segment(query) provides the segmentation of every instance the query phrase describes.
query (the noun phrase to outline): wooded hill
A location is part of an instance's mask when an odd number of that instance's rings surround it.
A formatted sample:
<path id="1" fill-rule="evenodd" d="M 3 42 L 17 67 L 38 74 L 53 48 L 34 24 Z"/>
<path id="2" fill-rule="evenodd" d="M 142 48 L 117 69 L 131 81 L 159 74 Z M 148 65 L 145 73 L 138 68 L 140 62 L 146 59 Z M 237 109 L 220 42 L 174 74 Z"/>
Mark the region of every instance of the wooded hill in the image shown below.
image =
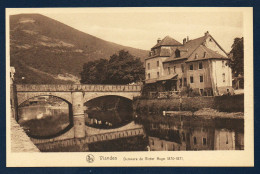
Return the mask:
<path id="1" fill-rule="evenodd" d="M 39 14 L 21 14 L 10 16 L 10 50 L 11 66 L 14 66 L 16 70 L 16 83 L 35 83 L 39 84 L 52 83 L 72 83 L 79 82 L 79 74 L 82 70 L 83 64 L 92 60 L 97 60 L 102 58 L 107 59 L 112 55 L 122 49 L 127 51 L 136 57 L 140 57 L 142 61 L 148 55 L 148 51 L 124 46 L 110 42 L 101 39 L 75 29 L 60 22 Z"/>

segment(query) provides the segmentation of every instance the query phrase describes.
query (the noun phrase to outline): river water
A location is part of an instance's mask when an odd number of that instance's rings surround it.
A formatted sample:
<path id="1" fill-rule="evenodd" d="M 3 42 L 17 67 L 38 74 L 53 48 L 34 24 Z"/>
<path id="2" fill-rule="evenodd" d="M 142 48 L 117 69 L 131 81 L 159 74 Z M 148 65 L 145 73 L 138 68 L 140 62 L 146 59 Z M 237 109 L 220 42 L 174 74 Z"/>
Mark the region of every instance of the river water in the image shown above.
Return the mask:
<path id="1" fill-rule="evenodd" d="M 209 150 L 244 150 L 244 119 L 229 119 L 217 118 L 213 119 L 190 116 L 168 116 L 143 114 L 133 118 L 133 111 L 130 104 L 122 104 L 121 110 L 113 110 L 114 106 L 103 105 L 98 107 L 94 105 L 100 101 L 97 101 L 93 104 L 88 104 L 87 106 L 91 112 L 86 112 L 86 125 L 97 128 L 107 129 L 120 127 L 134 120 L 136 124 L 142 124 L 145 134 L 144 136 L 136 136 L 87 144 L 87 148 L 81 149 L 82 146 L 53 149 L 52 151 L 186 151 Z M 66 132 L 69 128 L 73 127 L 73 123 L 69 105 L 63 101 L 59 102 L 55 99 L 51 98 L 52 102 L 42 103 L 38 103 L 31 105 L 27 104 L 19 108 L 19 117 L 18 122 L 24 129 L 29 136 L 35 138 L 49 138 L 54 137 Z M 114 100 L 120 105 L 121 100 Z"/>
<path id="2" fill-rule="evenodd" d="M 143 117 L 139 121 L 143 126 L 147 135 L 148 139 L 148 150 L 155 151 L 167 150 L 172 151 L 186 151 L 209 150 L 244 150 L 244 121 L 241 119 L 216 119 L 208 119 L 199 117 L 181 116 L 165 117 L 158 115 L 148 116 Z"/>

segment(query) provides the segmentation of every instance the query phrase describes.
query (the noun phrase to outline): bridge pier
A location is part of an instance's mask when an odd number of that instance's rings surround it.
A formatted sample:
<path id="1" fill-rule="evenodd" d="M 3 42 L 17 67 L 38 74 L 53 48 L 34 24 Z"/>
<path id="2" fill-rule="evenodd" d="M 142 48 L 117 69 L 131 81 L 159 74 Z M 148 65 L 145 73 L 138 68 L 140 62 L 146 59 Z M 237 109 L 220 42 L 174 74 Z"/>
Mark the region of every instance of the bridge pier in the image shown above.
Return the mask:
<path id="1" fill-rule="evenodd" d="M 74 133 L 74 137 L 77 138 L 84 138 L 85 136 L 85 123 L 83 99 L 83 93 L 79 91 L 74 91 L 76 92 L 72 92 L 72 103 L 73 115 Z"/>

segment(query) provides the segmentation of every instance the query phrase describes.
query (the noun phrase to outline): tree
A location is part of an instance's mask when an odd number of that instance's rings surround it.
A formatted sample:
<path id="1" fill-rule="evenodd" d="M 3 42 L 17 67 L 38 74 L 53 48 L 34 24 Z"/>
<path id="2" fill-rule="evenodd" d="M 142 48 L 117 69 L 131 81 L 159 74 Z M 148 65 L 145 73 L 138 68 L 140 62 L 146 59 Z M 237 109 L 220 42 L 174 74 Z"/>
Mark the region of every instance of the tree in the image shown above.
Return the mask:
<path id="1" fill-rule="evenodd" d="M 144 73 L 145 75 L 143 64 L 140 60 L 140 59 L 135 57 L 128 52 L 129 51 L 121 50 L 117 54 L 113 54 L 110 58 L 109 60 L 101 59 L 96 61 L 92 61 L 84 64 L 83 67 L 83 71 L 80 73 L 81 77 L 81 83 L 92 84 L 127 84 L 140 81 L 144 79 Z"/>
<path id="2" fill-rule="evenodd" d="M 81 83 L 90 84 L 101 84 L 105 83 L 106 79 L 106 74 L 108 61 L 105 59 L 99 59 L 101 60 L 91 61 L 89 62 L 84 64 L 83 67 L 83 71 L 79 74 L 81 75 L 81 79 L 80 81 Z"/>
<path id="3" fill-rule="evenodd" d="M 233 43 L 231 52 L 230 52 L 232 56 L 231 56 L 232 58 L 231 67 L 234 75 L 237 77 L 239 74 L 243 76 L 244 74 L 244 48 L 243 37 L 241 38 L 235 38 Z"/>

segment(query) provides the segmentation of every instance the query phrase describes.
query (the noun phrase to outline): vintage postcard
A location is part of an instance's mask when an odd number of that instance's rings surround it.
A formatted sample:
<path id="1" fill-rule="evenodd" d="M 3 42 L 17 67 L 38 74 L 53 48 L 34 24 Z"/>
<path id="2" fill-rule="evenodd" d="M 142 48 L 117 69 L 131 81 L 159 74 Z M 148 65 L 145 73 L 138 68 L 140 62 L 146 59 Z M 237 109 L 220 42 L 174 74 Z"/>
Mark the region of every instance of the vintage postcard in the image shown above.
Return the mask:
<path id="1" fill-rule="evenodd" d="M 148 8 L 6 8 L 6 95 L 7 167 L 86 166 L 226 166 L 254 166 L 253 57 L 253 8 L 247 7 L 180 7 Z"/>

